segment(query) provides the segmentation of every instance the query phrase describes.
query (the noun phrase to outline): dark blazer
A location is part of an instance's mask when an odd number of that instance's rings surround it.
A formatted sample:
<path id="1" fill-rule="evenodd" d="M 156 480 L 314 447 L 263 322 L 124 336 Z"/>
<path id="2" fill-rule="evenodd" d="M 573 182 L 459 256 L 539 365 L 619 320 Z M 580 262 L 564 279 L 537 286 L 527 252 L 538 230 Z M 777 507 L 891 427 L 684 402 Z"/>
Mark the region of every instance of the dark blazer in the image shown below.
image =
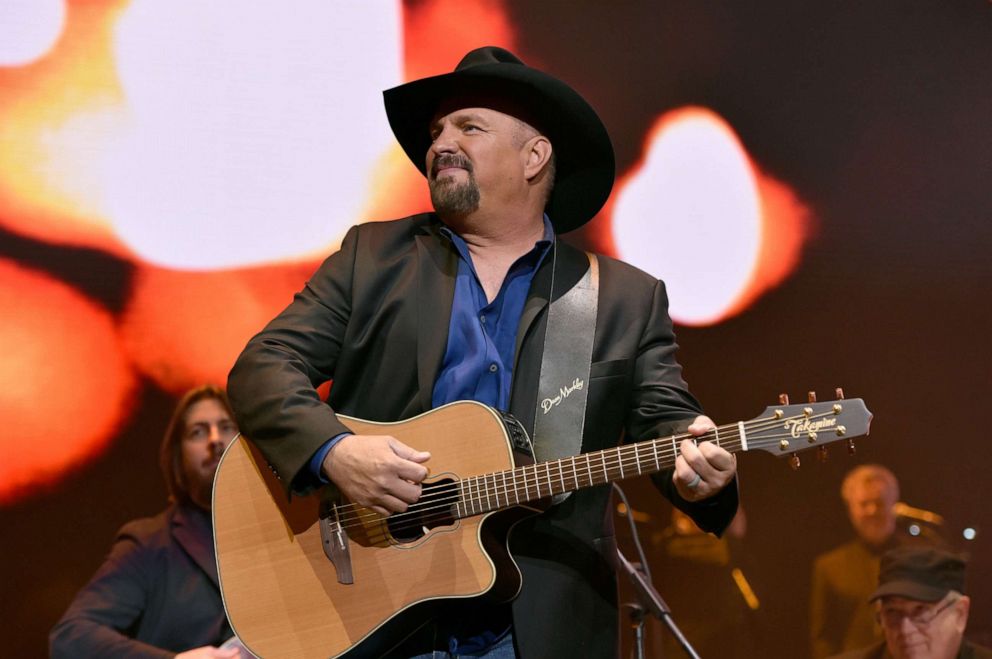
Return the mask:
<path id="1" fill-rule="evenodd" d="M 892 659 L 892 655 L 888 651 L 885 641 L 880 641 L 868 647 L 850 651 L 830 657 L 830 659 Z M 984 647 L 973 644 L 964 640 L 955 659 L 992 659 L 992 650 Z"/>
<path id="2" fill-rule="evenodd" d="M 172 657 L 179 652 L 206 645 L 219 645 L 233 635 L 226 619 L 218 585 L 209 516 L 204 512 L 183 507 L 172 506 L 155 517 L 135 520 L 122 527 L 107 558 L 91 580 L 77 595 L 50 635 L 50 653 L 53 658 L 117 657 L 152 658 Z"/>
<path id="3" fill-rule="evenodd" d="M 429 410 L 434 382 L 445 351 L 458 258 L 434 214 L 423 214 L 400 220 L 354 226 L 345 236 L 340 250 L 327 259 L 286 309 L 249 343 L 230 374 L 228 389 L 241 429 L 257 444 L 288 491 L 304 492 L 312 486 L 306 465 L 319 446 L 346 429 L 334 412 L 377 421 L 399 421 Z M 515 638 L 522 658 L 609 657 L 618 653 L 618 625 L 614 539 L 608 486 L 577 491 L 562 504 L 517 526 L 510 545 L 524 575 L 524 587 L 513 605 Z M 600 256 L 600 296 L 582 448 L 585 452 L 614 446 L 622 440 L 640 440 L 668 435 L 687 424 L 701 410 L 681 377 L 664 284 L 621 261 Z M 559 240 L 536 274 L 518 329 L 510 411 L 532 432 L 548 302 L 554 268 L 553 301 L 572 288 L 589 267 L 585 254 Z M 723 531 L 737 509 L 736 482 L 712 500 L 692 505 L 682 500 L 674 490 L 669 470 L 654 479 L 662 491 L 706 530 Z M 334 379 L 328 404 L 321 403 L 313 386 Z"/>
<path id="4" fill-rule="evenodd" d="M 815 558 L 812 572 L 810 604 L 810 629 L 813 659 L 822 659 L 845 650 L 864 647 L 883 639 L 883 634 L 874 617 L 874 605 L 868 600 L 877 587 L 881 552 L 885 549 L 871 549 L 857 538 Z"/>

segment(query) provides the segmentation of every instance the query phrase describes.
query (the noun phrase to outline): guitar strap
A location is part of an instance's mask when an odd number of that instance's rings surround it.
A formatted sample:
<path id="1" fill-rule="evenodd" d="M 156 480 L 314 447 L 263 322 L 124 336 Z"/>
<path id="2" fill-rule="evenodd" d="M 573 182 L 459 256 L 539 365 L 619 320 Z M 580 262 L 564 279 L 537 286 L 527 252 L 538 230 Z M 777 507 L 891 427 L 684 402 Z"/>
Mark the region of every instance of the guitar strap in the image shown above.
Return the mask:
<path id="1" fill-rule="evenodd" d="M 549 305 L 534 425 L 534 457 L 541 462 L 577 455 L 581 448 L 598 306 L 599 272 L 597 256 L 588 252 L 589 269 L 573 288 Z M 554 262 L 552 270 L 551 294 L 553 299 L 556 266 Z M 560 503 L 568 497 L 569 493 L 555 496 L 555 503 Z"/>

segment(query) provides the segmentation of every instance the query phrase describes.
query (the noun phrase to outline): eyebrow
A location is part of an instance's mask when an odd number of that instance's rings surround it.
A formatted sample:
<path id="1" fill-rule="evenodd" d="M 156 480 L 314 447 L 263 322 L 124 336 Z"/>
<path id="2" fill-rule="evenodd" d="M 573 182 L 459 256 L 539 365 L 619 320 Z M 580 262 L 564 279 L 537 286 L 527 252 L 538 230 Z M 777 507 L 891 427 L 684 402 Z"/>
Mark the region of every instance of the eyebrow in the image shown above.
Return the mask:
<path id="1" fill-rule="evenodd" d="M 458 112 L 445 115 L 441 117 L 434 118 L 429 125 L 429 130 L 432 132 L 441 125 L 443 119 L 448 118 L 452 123 L 461 124 L 468 122 L 473 122 L 483 124 L 488 126 L 489 124 L 483 116 L 477 113 L 471 112 Z"/>

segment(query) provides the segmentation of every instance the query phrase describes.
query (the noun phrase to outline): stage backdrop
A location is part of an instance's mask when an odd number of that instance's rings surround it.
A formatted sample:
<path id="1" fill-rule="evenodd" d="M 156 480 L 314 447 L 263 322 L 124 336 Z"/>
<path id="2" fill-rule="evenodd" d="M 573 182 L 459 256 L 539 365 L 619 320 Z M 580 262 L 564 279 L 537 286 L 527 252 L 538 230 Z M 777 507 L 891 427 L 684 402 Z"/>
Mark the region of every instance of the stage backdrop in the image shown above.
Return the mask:
<path id="1" fill-rule="evenodd" d="M 798 473 L 768 454 L 743 455 L 739 461 L 748 528 L 732 545 L 761 604 L 750 620 L 763 656 L 790 658 L 806 653 L 809 565 L 816 554 L 848 539 L 849 532 L 837 490 L 844 472 L 861 462 L 882 462 L 898 473 L 906 502 L 944 515 L 944 539 L 972 555 L 973 631 L 987 641 L 992 622 L 989 529 L 983 424 L 992 360 L 987 345 L 992 326 L 987 283 L 992 273 L 992 83 L 992 5 L 982 0 L 917 0 L 868 3 L 529 2 L 505 0 L 329 1 L 19 0 L 0 4 L 0 412 L 0 518 L 4 527 L 1 619 L 13 656 L 44 656 L 47 631 L 96 568 L 122 522 L 160 510 L 165 498 L 154 455 L 176 395 L 199 382 L 221 383 L 244 342 L 286 303 L 352 223 L 397 217 L 430 208 L 423 180 L 392 139 L 381 104 L 382 89 L 451 69 L 469 48 L 496 43 L 573 84 L 600 112 L 618 151 L 617 185 L 599 217 L 567 240 L 628 261 L 668 282 L 687 379 L 718 423 L 753 417 L 785 391 L 800 403 L 808 390 L 864 397 L 877 418 L 854 457 L 836 449 L 825 464 L 808 455 Z M 641 482 L 631 487 L 649 554 L 660 562 L 669 511 Z M 655 574 L 661 592 L 694 588 L 698 574 Z"/>

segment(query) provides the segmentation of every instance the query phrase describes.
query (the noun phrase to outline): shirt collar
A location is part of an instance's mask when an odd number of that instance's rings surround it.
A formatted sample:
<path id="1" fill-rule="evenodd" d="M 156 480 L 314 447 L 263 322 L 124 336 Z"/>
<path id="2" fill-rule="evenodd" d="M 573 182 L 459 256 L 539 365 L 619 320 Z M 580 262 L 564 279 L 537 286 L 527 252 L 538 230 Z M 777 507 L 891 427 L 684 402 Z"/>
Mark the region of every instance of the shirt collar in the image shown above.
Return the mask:
<path id="1" fill-rule="evenodd" d="M 542 239 L 536 242 L 534 248 L 527 254 L 538 252 L 541 261 L 554 241 L 555 237 L 553 226 L 548 215 L 544 212 L 543 219 L 544 233 Z M 472 263 L 468 250 L 467 244 L 463 238 L 448 226 L 442 223 L 439 232 L 450 240 L 458 252 L 461 258 L 469 263 Z"/>

